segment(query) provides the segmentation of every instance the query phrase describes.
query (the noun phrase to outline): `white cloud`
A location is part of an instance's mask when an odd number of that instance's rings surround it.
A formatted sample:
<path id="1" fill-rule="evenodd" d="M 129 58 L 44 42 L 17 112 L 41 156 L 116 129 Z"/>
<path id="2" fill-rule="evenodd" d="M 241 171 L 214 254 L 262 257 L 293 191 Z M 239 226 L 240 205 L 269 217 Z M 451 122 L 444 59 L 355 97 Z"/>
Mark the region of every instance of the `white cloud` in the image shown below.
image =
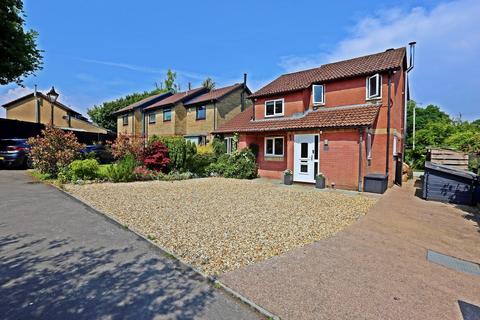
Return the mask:
<path id="1" fill-rule="evenodd" d="M 325 63 L 383 51 L 388 48 L 405 46 L 411 41 L 417 41 L 416 60 L 416 66 L 412 73 L 413 93 L 416 100 L 425 103 L 437 103 L 446 106 L 447 111 L 454 113 L 463 107 L 462 111 L 467 118 L 480 117 L 479 113 L 475 111 L 473 105 L 477 103 L 475 93 L 480 85 L 480 80 L 473 70 L 480 70 L 480 63 L 477 56 L 480 51 L 480 29 L 477 24 L 480 16 L 480 0 L 461 0 L 442 3 L 430 9 L 416 7 L 406 11 L 396 8 L 377 12 L 371 16 L 359 20 L 353 27 L 348 30 L 348 36 L 333 46 L 334 50 L 303 56 L 287 56 L 281 58 L 280 65 L 288 72 L 311 68 Z M 462 81 L 451 81 L 461 74 Z"/>
<path id="2" fill-rule="evenodd" d="M 396 8 L 379 11 L 372 16 L 361 19 L 350 29 L 347 37 L 335 45 L 335 49 L 329 52 L 313 53 L 309 55 L 297 56 L 293 55 L 281 57 L 280 65 L 287 71 L 296 71 L 317 66 L 323 63 L 331 62 L 382 51 L 389 48 L 405 46 L 411 41 L 418 41 L 419 56 L 440 57 L 442 61 L 454 63 L 462 61 L 466 58 L 476 57 L 480 48 L 480 29 L 477 21 L 480 16 L 480 1 L 474 0 L 463 0 L 443 3 L 430 10 L 421 7 L 416 7 L 406 11 Z"/>
<path id="3" fill-rule="evenodd" d="M 14 100 L 30 93 L 33 92 L 33 89 L 28 87 L 23 87 L 17 86 L 19 87 L 12 88 L 7 90 L 3 93 L 0 94 L 0 106 L 10 101 Z M 5 118 L 6 114 L 4 107 L 0 107 L 0 118 Z"/>
<path id="4" fill-rule="evenodd" d="M 92 59 L 85 59 L 81 58 L 80 60 L 84 62 L 97 64 L 109 66 L 116 67 L 138 72 L 156 74 L 166 74 L 167 70 L 165 69 L 158 68 L 146 66 L 142 66 L 126 63 L 122 63 L 109 61 L 105 61 Z M 188 79 L 199 80 L 203 80 L 208 77 L 205 75 L 189 71 L 179 70 L 172 70 L 177 73 L 177 76 Z"/>

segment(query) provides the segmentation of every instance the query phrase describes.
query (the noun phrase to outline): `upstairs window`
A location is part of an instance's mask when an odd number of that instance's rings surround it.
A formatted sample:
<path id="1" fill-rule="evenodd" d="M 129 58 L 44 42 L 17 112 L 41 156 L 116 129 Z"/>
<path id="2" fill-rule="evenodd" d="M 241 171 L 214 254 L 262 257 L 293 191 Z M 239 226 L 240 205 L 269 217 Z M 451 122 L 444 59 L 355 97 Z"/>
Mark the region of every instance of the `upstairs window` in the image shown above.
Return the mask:
<path id="1" fill-rule="evenodd" d="M 171 109 L 169 108 L 165 108 L 167 109 L 163 109 L 163 120 L 164 122 L 171 121 Z"/>
<path id="2" fill-rule="evenodd" d="M 265 117 L 283 116 L 284 114 L 284 99 L 277 99 L 275 100 L 270 100 L 265 102 Z"/>
<path id="3" fill-rule="evenodd" d="M 268 137 L 270 138 L 265 138 L 265 156 L 275 156 L 280 157 L 284 155 L 284 138 L 282 137 Z"/>
<path id="4" fill-rule="evenodd" d="M 154 112 L 152 112 L 148 114 L 149 123 L 153 124 L 151 123 L 156 123 L 156 113 Z"/>
<path id="5" fill-rule="evenodd" d="M 128 125 L 128 115 L 124 115 L 122 118 L 123 124 L 124 126 Z"/>
<path id="6" fill-rule="evenodd" d="M 200 106 L 196 108 L 196 120 L 202 120 L 206 119 L 206 107 L 204 106 Z"/>
<path id="7" fill-rule="evenodd" d="M 322 85 L 313 85 L 313 90 L 312 88 L 313 94 L 313 104 L 316 105 L 323 105 L 324 103 L 324 86 Z"/>
<path id="8" fill-rule="evenodd" d="M 381 98 L 381 87 L 382 79 L 380 74 L 376 74 L 370 77 L 367 77 L 366 82 L 366 94 L 367 100 Z"/>

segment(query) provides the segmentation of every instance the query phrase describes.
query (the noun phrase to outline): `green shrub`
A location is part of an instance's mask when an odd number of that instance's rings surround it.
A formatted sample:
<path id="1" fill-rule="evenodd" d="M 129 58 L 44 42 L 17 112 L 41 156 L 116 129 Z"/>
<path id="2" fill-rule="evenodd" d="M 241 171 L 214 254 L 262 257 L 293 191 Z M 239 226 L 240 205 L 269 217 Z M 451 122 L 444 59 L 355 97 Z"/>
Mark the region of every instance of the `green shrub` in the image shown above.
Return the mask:
<path id="1" fill-rule="evenodd" d="M 216 162 L 216 158 L 215 154 L 211 153 L 197 153 L 190 158 L 187 163 L 187 170 L 198 176 L 203 177 L 208 176 L 208 172 L 207 169 L 211 164 Z"/>
<path id="2" fill-rule="evenodd" d="M 167 174 L 159 173 L 157 179 L 163 181 L 174 181 L 191 179 L 193 177 L 192 173 L 188 172 L 181 172 L 173 171 Z"/>
<path id="3" fill-rule="evenodd" d="M 258 144 L 252 143 L 250 144 L 249 145 L 249 149 L 251 150 L 255 157 L 255 159 L 258 159 L 259 148 Z"/>
<path id="4" fill-rule="evenodd" d="M 157 141 L 159 141 L 167 147 L 168 151 L 168 156 L 170 160 L 169 169 L 172 170 L 182 171 L 186 170 L 187 160 L 196 154 L 196 145 L 182 137 L 178 136 L 165 136 L 161 137 L 154 135 L 149 139 L 148 143 L 151 144 Z"/>
<path id="5" fill-rule="evenodd" d="M 135 180 L 135 176 L 134 172 L 136 165 L 135 159 L 133 155 L 129 154 L 120 160 L 118 163 L 110 165 L 107 169 L 106 172 L 107 179 L 112 182 L 127 182 Z"/>
<path id="6" fill-rule="evenodd" d="M 221 155 L 226 154 L 227 151 L 225 141 L 222 136 L 215 136 L 212 142 L 212 147 L 215 155 L 218 157 L 223 156 Z"/>
<path id="7" fill-rule="evenodd" d="M 257 177 L 257 167 L 255 157 L 251 150 L 247 148 L 235 152 L 231 154 L 225 154 L 218 158 L 217 162 L 213 163 L 209 165 L 206 171 L 212 175 L 216 175 L 223 176 L 227 178 L 248 179 L 252 179 Z"/>
<path id="8" fill-rule="evenodd" d="M 31 147 L 30 152 L 30 156 L 33 163 L 33 167 L 43 174 L 49 174 L 52 178 L 56 177 L 61 168 L 65 168 L 74 160 L 80 156 L 80 150 L 84 148 L 84 145 L 79 143 L 75 135 L 71 132 L 66 132 L 61 129 L 50 126 L 47 126 L 42 132 L 41 136 L 38 136 L 28 139 L 28 143 Z"/>
<path id="9" fill-rule="evenodd" d="M 76 160 L 71 163 L 68 167 L 67 179 L 72 181 L 81 180 L 92 180 L 98 177 L 99 163 L 94 159 L 86 159 L 84 160 Z"/>

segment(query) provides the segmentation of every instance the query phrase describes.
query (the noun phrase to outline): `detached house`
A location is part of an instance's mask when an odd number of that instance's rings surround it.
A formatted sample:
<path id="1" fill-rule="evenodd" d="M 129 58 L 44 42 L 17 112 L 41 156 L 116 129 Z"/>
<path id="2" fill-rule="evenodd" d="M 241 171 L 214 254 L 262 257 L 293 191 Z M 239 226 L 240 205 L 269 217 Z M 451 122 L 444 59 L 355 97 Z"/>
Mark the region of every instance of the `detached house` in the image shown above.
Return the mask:
<path id="1" fill-rule="evenodd" d="M 84 132 L 103 134 L 108 134 L 107 130 L 91 122 L 81 114 L 73 109 L 58 101 L 51 102 L 46 94 L 39 91 L 35 91 L 6 103 L 2 106 L 6 109 L 6 119 L 16 120 L 36 123 L 40 123 L 46 125 L 52 125 L 58 128 L 69 130 Z"/>
<path id="2" fill-rule="evenodd" d="M 182 92 L 160 94 L 140 101 L 116 112 L 117 116 L 117 133 L 143 136 L 148 138 L 154 135 L 163 136 L 183 136 L 187 139 L 198 144 L 205 144 L 211 136 L 211 132 L 240 113 L 251 103 L 245 101 L 246 95 L 251 93 L 244 82 L 225 87 L 215 89 L 197 88 Z"/>
<path id="3" fill-rule="evenodd" d="M 259 152 L 257 159 L 260 177 L 280 178 L 284 170 L 289 169 L 293 172 L 294 181 L 312 183 L 320 172 L 326 177 L 328 185 L 341 188 L 362 190 L 364 176 L 375 172 L 387 175 L 389 184 L 393 184 L 397 162 L 401 164 L 404 136 L 407 61 L 405 48 L 398 48 L 379 53 L 343 61 L 323 65 L 317 68 L 282 75 L 250 96 L 253 106 L 215 130 L 213 134 L 222 135 L 228 140 L 235 133 L 239 134 L 238 148 L 243 148 L 254 144 L 258 146 Z"/>

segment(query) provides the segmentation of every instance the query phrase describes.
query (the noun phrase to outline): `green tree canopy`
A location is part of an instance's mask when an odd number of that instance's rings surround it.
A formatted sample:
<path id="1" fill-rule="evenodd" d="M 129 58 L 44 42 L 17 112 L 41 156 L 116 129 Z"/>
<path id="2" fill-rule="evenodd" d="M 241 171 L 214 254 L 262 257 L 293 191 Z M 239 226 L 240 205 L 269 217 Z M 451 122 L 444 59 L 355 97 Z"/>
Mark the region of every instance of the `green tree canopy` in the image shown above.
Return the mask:
<path id="1" fill-rule="evenodd" d="M 407 118 L 407 139 L 406 160 L 417 168 L 422 168 L 424 163 L 426 154 L 428 147 L 450 148 L 473 154 L 480 152 L 480 119 L 470 122 L 459 119 L 454 119 L 446 113 L 440 110 L 439 106 L 429 105 L 424 108 L 417 105 L 414 101 L 410 101 L 408 105 Z M 416 149 L 412 151 L 413 139 L 413 110 L 415 107 L 415 126 L 416 130 L 415 143 Z"/>
<path id="2" fill-rule="evenodd" d="M 92 121 L 106 129 L 117 131 L 117 116 L 112 113 L 150 96 L 170 91 L 175 92 L 181 88 L 176 83 L 176 73 L 169 69 L 167 72 L 166 77 L 161 86 L 151 91 L 145 91 L 142 93 L 134 93 L 114 100 L 105 102 L 100 105 L 95 105 L 87 110 L 87 113 L 92 120 Z"/>
<path id="3" fill-rule="evenodd" d="M 202 83 L 202 85 L 204 88 L 213 89 L 216 87 L 216 83 L 214 82 L 212 78 L 209 77 L 205 79 Z"/>
<path id="4" fill-rule="evenodd" d="M 0 85 L 4 85 L 9 83 L 14 82 L 20 85 L 23 83 L 22 77 L 30 75 L 42 68 L 42 51 L 37 48 L 36 40 L 38 33 L 32 30 L 24 31 L 24 17 L 23 4 L 21 0 L 2 0 L 0 3 Z"/>

